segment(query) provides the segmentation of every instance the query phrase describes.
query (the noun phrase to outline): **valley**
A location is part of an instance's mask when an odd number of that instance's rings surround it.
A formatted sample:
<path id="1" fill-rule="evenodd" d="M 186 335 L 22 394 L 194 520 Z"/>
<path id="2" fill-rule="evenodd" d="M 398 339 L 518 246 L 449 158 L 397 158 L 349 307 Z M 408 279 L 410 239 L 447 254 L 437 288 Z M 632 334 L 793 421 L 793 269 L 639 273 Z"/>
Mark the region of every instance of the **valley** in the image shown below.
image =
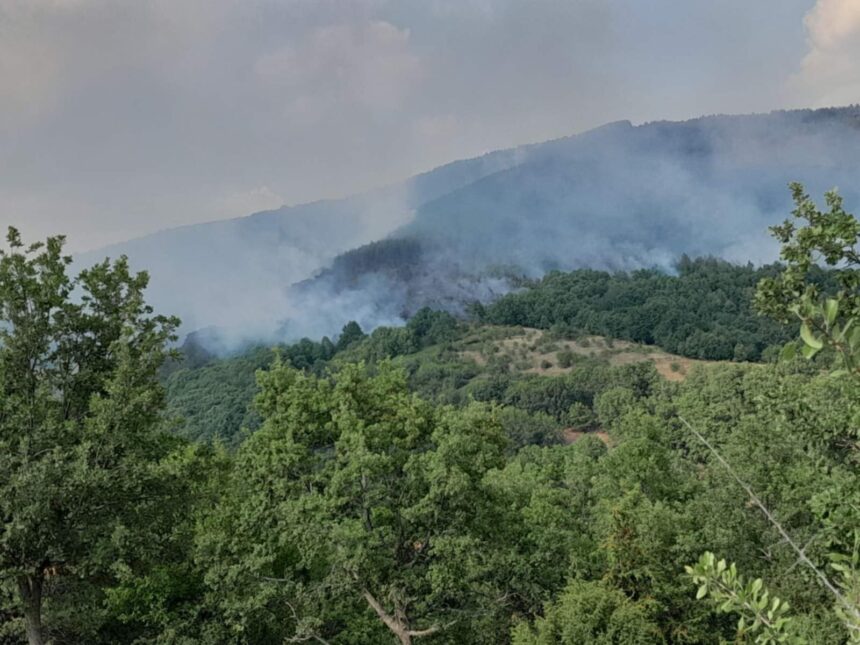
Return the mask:
<path id="1" fill-rule="evenodd" d="M 860 645 L 860 0 L 645 2 L 641 0 L 0 0 L 0 645 Z"/>

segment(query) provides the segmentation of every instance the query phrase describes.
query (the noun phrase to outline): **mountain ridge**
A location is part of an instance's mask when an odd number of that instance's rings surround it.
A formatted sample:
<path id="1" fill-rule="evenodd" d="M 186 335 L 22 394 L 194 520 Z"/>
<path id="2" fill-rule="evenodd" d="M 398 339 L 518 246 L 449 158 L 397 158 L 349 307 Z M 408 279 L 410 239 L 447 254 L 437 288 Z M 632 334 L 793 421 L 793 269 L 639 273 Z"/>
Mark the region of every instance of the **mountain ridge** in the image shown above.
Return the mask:
<path id="1" fill-rule="evenodd" d="M 486 153 L 482 156 L 452 162 L 387 187 L 338 200 L 323 200 L 165 232 L 110 248 L 130 254 L 133 265 L 152 270 L 154 302 L 160 310 L 179 313 L 189 330 L 212 326 L 223 329 L 227 346 L 237 337 L 273 341 L 335 333 L 348 319 L 358 319 L 364 328 L 392 324 L 426 304 L 457 312 L 470 300 L 489 300 L 512 288 L 511 276 L 540 277 L 549 270 L 585 267 L 618 271 L 654 266 L 669 270 L 680 255 L 715 255 L 735 261 L 769 262 L 777 255 L 766 229 L 790 213 L 789 181 L 805 182 L 813 196 L 840 184 L 850 207 L 860 195 L 860 106 L 814 110 L 778 110 L 766 114 L 705 116 L 685 121 L 615 122 L 568 137 Z M 412 253 L 394 258 L 406 239 L 415 244 Z"/>

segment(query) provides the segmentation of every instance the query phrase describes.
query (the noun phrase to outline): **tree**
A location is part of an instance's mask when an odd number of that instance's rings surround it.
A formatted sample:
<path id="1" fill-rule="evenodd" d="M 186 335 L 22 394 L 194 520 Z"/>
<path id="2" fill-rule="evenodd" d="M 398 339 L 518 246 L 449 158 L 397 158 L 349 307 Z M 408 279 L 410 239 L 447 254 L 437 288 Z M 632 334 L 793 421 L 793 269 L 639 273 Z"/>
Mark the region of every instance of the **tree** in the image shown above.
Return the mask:
<path id="1" fill-rule="evenodd" d="M 495 513 L 492 497 L 484 486 L 484 473 L 504 463 L 504 437 L 492 411 L 476 403 L 462 412 L 449 408 L 435 409 L 408 393 L 404 374 L 382 363 L 376 376 L 370 376 L 362 365 L 347 365 L 330 380 L 304 374 L 278 362 L 271 371 L 260 374 L 261 391 L 257 404 L 265 420 L 262 428 L 240 448 L 234 477 L 223 501 L 206 524 L 200 554 L 209 567 L 208 580 L 234 630 L 246 642 L 321 640 L 339 637 L 350 642 L 385 643 L 393 635 L 402 643 L 443 632 L 446 642 L 477 642 L 457 635 L 467 632 L 470 610 L 477 615 L 497 597 L 489 576 Z"/>
<path id="2" fill-rule="evenodd" d="M 513 645 L 578 645 L 586 643 L 597 645 L 634 645 L 655 644 L 665 642 L 646 605 L 632 601 L 621 592 L 600 583 L 574 580 L 568 585 L 557 601 L 548 604 L 544 617 L 538 619 L 532 629 L 527 623 L 521 623 L 513 629 L 512 639 Z"/>
<path id="3" fill-rule="evenodd" d="M 779 276 L 763 279 L 758 286 L 756 304 L 761 312 L 783 321 L 799 319 L 803 355 L 809 359 L 826 347 L 835 355 L 839 368 L 860 377 L 860 248 L 860 221 L 844 210 L 841 197 L 834 191 L 828 192 L 825 198 L 829 211 L 821 211 L 799 183 L 792 183 L 791 188 L 796 207 L 792 219 L 770 229 L 782 245 L 780 257 L 787 263 Z M 828 268 L 829 282 L 836 285 L 836 293 L 822 293 L 821 280 L 815 280 L 816 263 L 823 261 Z M 793 356 L 794 344 L 786 346 L 785 357 Z"/>
<path id="4" fill-rule="evenodd" d="M 445 311 L 436 311 L 424 306 L 408 320 L 407 327 L 413 331 L 417 344 L 421 347 L 425 347 L 454 340 L 458 333 L 458 322 L 451 314 Z"/>
<path id="5" fill-rule="evenodd" d="M 756 643 L 762 645 L 773 645 L 778 643 L 799 644 L 804 642 L 791 632 L 793 619 L 789 614 L 789 605 L 777 597 L 773 596 L 764 585 L 761 577 L 748 582 L 738 572 L 734 563 L 727 565 L 725 560 L 717 561 L 713 553 L 705 552 L 695 566 L 686 566 L 686 572 L 698 586 L 697 598 L 702 599 L 708 595 L 721 612 L 740 614 L 737 625 L 737 635 L 739 639 L 752 634 Z"/>
<path id="6" fill-rule="evenodd" d="M 786 265 L 778 275 L 764 279 L 759 283 L 755 303 L 761 312 L 783 321 L 793 318 L 800 320 L 801 353 L 809 360 L 826 348 L 834 355 L 836 364 L 831 376 L 860 376 L 860 255 L 860 221 L 844 210 L 842 200 L 834 190 L 826 194 L 827 212 L 820 211 L 799 183 L 792 183 L 791 190 L 796 205 L 792 219 L 770 229 L 782 245 L 781 256 Z M 830 552 L 831 566 L 840 576 L 835 580 L 798 545 L 785 527 L 745 481 L 735 471 L 733 465 L 690 424 L 684 421 L 692 433 L 708 448 L 797 555 L 797 561 L 810 571 L 834 601 L 835 611 L 848 633 L 850 642 L 860 642 L 860 576 L 856 520 L 839 527 L 839 513 L 835 523 L 826 511 L 821 519 L 831 537 L 829 546 L 838 548 L 840 535 L 852 534 L 855 542 L 853 557 L 837 551 Z M 756 643 L 803 642 L 789 631 L 792 623 L 786 606 L 777 599 L 770 600 L 760 578 L 745 584 L 734 564 L 727 568 L 725 560 L 716 561 L 714 554 L 707 551 L 695 566 L 686 569 L 699 588 L 698 597 L 708 596 L 721 603 L 721 610 L 740 613 L 738 630 L 756 633 Z M 833 477 L 833 472 L 821 459 L 818 463 L 820 479 L 831 489 L 820 497 L 838 500 L 839 506 L 856 508 L 858 498 L 857 481 L 852 468 L 847 477 Z M 821 280 L 814 280 L 820 260 L 829 268 L 828 280 L 838 286 L 835 295 L 821 289 Z M 782 354 L 787 361 L 794 358 L 795 344 L 789 342 Z M 853 430 L 843 444 L 857 449 L 856 434 Z M 813 437 L 809 445 L 826 444 L 825 437 Z"/>
<path id="7" fill-rule="evenodd" d="M 336 342 L 336 349 L 339 351 L 347 348 L 354 343 L 363 339 L 367 336 L 356 321 L 349 321 L 343 328 Z"/>
<path id="8" fill-rule="evenodd" d="M 171 523 L 164 500 L 175 494 L 175 477 L 160 463 L 170 452 L 174 443 L 156 429 L 164 399 L 156 378 L 179 321 L 154 314 L 142 297 L 148 281 L 146 273 L 132 274 L 124 257 L 112 264 L 106 261 L 71 278 L 67 272 L 71 259 L 63 254 L 63 236 L 25 247 L 17 230 L 8 229 L 8 250 L 0 250 L 0 519 L 0 578 L 15 581 L 30 645 L 43 643 L 42 606 L 46 591 L 60 575 L 82 577 L 108 572 L 133 550 L 141 554 L 158 547 L 157 534 Z"/>

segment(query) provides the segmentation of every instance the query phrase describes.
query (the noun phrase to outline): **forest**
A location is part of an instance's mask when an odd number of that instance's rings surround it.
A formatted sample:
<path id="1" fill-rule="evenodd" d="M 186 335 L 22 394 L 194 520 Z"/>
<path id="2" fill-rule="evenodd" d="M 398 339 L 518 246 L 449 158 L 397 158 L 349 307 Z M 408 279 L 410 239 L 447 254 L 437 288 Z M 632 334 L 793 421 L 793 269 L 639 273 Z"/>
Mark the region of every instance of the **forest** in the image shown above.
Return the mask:
<path id="1" fill-rule="evenodd" d="M 368 335 L 354 321 L 345 326 L 335 342 L 325 338 L 317 342 L 307 339 L 280 348 L 253 347 L 221 360 L 205 352 L 204 342 L 193 336 L 183 344 L 184 360 L 174 362 L 163 372 L 169 410 L 185 421 L 179 432 L 187 438 L 209 440 L 215 437 L 234 446 L 241 428 L 256 429 L 259 419 L 250 405 L 257 390 L 255 373 L 273 361 L 276 350 L 291 366 L 320 375 L 329 367 L 351 362 L 375 363 L 387 357 L 408 372 L 410 389 L 438 403 L 460 404 L 470 397 L 512 405 L 522 398 L 546 398 L 549 389 L 565 393 L 568 408 L 575 400 L 591 407 L 618 350 L 590 337 L 635 342 L 644 353 L 650 345 L 681 357 L 713 361 L 758 362 L 775 357 L 784 344 L 797 335 L 797 326 L 759 315 L 752 304 L 757 283 L 778 274 L 778 266 L 740 266 L 711 258 L 680 258 L 675 275 L 653 270 L 612 273 L 590 270 L 551 273 L 539 281 L 523 281 L 522 288 L 487 305 L 472 302 L 467 320 L 422 307 L 401 327 L 379 327 Z M 830 293 L 837 289 L 826 272 L 814 271 L 809 280 Z M 535 354 L 552 364 L 548 370 L 522 362 Z M 547 410 L 561 421 L 567 407 L 546 403 Z M 507 391 L 515 385 L 519 395 Z"/>
<path id="2" fill-rule="evenodd" d="M 822 207 L 794 184 L 795 211 L 771 231 L 781 246 L 781 263 L 757 268 L 709 258 L 679 260 L 675 272 L 555 272 L 489 304 L 472 304 L 467 319 L 425 307 L 400 327 L 381 327 L 366 333 L 353 321 L 337 336 L 215 358 L 190 342 L 177 347 L 179 320 L 146 304 L 147 273 L 133 273 L 124 257 L 73 274 L 62 236 L 31 244 L 10 228 L 0 267 L 0 642 L 38 644 L 461 644 L 562 645 L 597 644 L 860 643 L 860 255 L 860 223 L 831 192 Z"/>

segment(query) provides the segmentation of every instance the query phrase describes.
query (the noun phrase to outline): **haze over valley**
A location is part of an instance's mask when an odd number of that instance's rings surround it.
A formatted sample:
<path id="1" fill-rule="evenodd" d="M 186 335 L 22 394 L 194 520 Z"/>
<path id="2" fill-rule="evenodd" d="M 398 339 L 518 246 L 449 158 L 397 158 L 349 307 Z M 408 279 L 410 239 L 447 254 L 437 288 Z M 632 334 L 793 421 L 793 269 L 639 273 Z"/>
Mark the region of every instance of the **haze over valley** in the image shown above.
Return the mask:
<path id="1" fill-rule="evenodd" d="M 0 434 L 0 645 L 860 645 L 860 0 L 0 0 Z"/>
<path id="2" fill-rule="evenodd" d="M 399 324 L 424 305 L 461 313 L 472 300 L 489 301 L 515 287 L 517 277 L 538 278 L 549 271 L 588 268 L 616 271 L 656 268 L 671 272 L 682 255 L 719 257 L 733 262 L 761 264 L 777 260 L 777 247 L 767 231 L 791 209 L 790 181 L 801 181 L 816 195 L 837 186 L 850 206 L 860 198 L 860 106 L 754 115 L 705 117 L 683 122 L 613 123 L 579 135 L 454 162 L 390 187 L 352 197 L 256 213 L 247 217 L 171 230 L 79 256 L 84 266 L 107 256 L 128 255 L 134 267 L 149 268 L 152 278 L 150 297 L 160 310 L 175 312 L 183 320 L 186 333 L 210 327 L 206 336 L 213 352 L 257 342 L 279 342 L 335 335 L 346 322 L 355 319 L 366 330 L 385 324 Z"/>

